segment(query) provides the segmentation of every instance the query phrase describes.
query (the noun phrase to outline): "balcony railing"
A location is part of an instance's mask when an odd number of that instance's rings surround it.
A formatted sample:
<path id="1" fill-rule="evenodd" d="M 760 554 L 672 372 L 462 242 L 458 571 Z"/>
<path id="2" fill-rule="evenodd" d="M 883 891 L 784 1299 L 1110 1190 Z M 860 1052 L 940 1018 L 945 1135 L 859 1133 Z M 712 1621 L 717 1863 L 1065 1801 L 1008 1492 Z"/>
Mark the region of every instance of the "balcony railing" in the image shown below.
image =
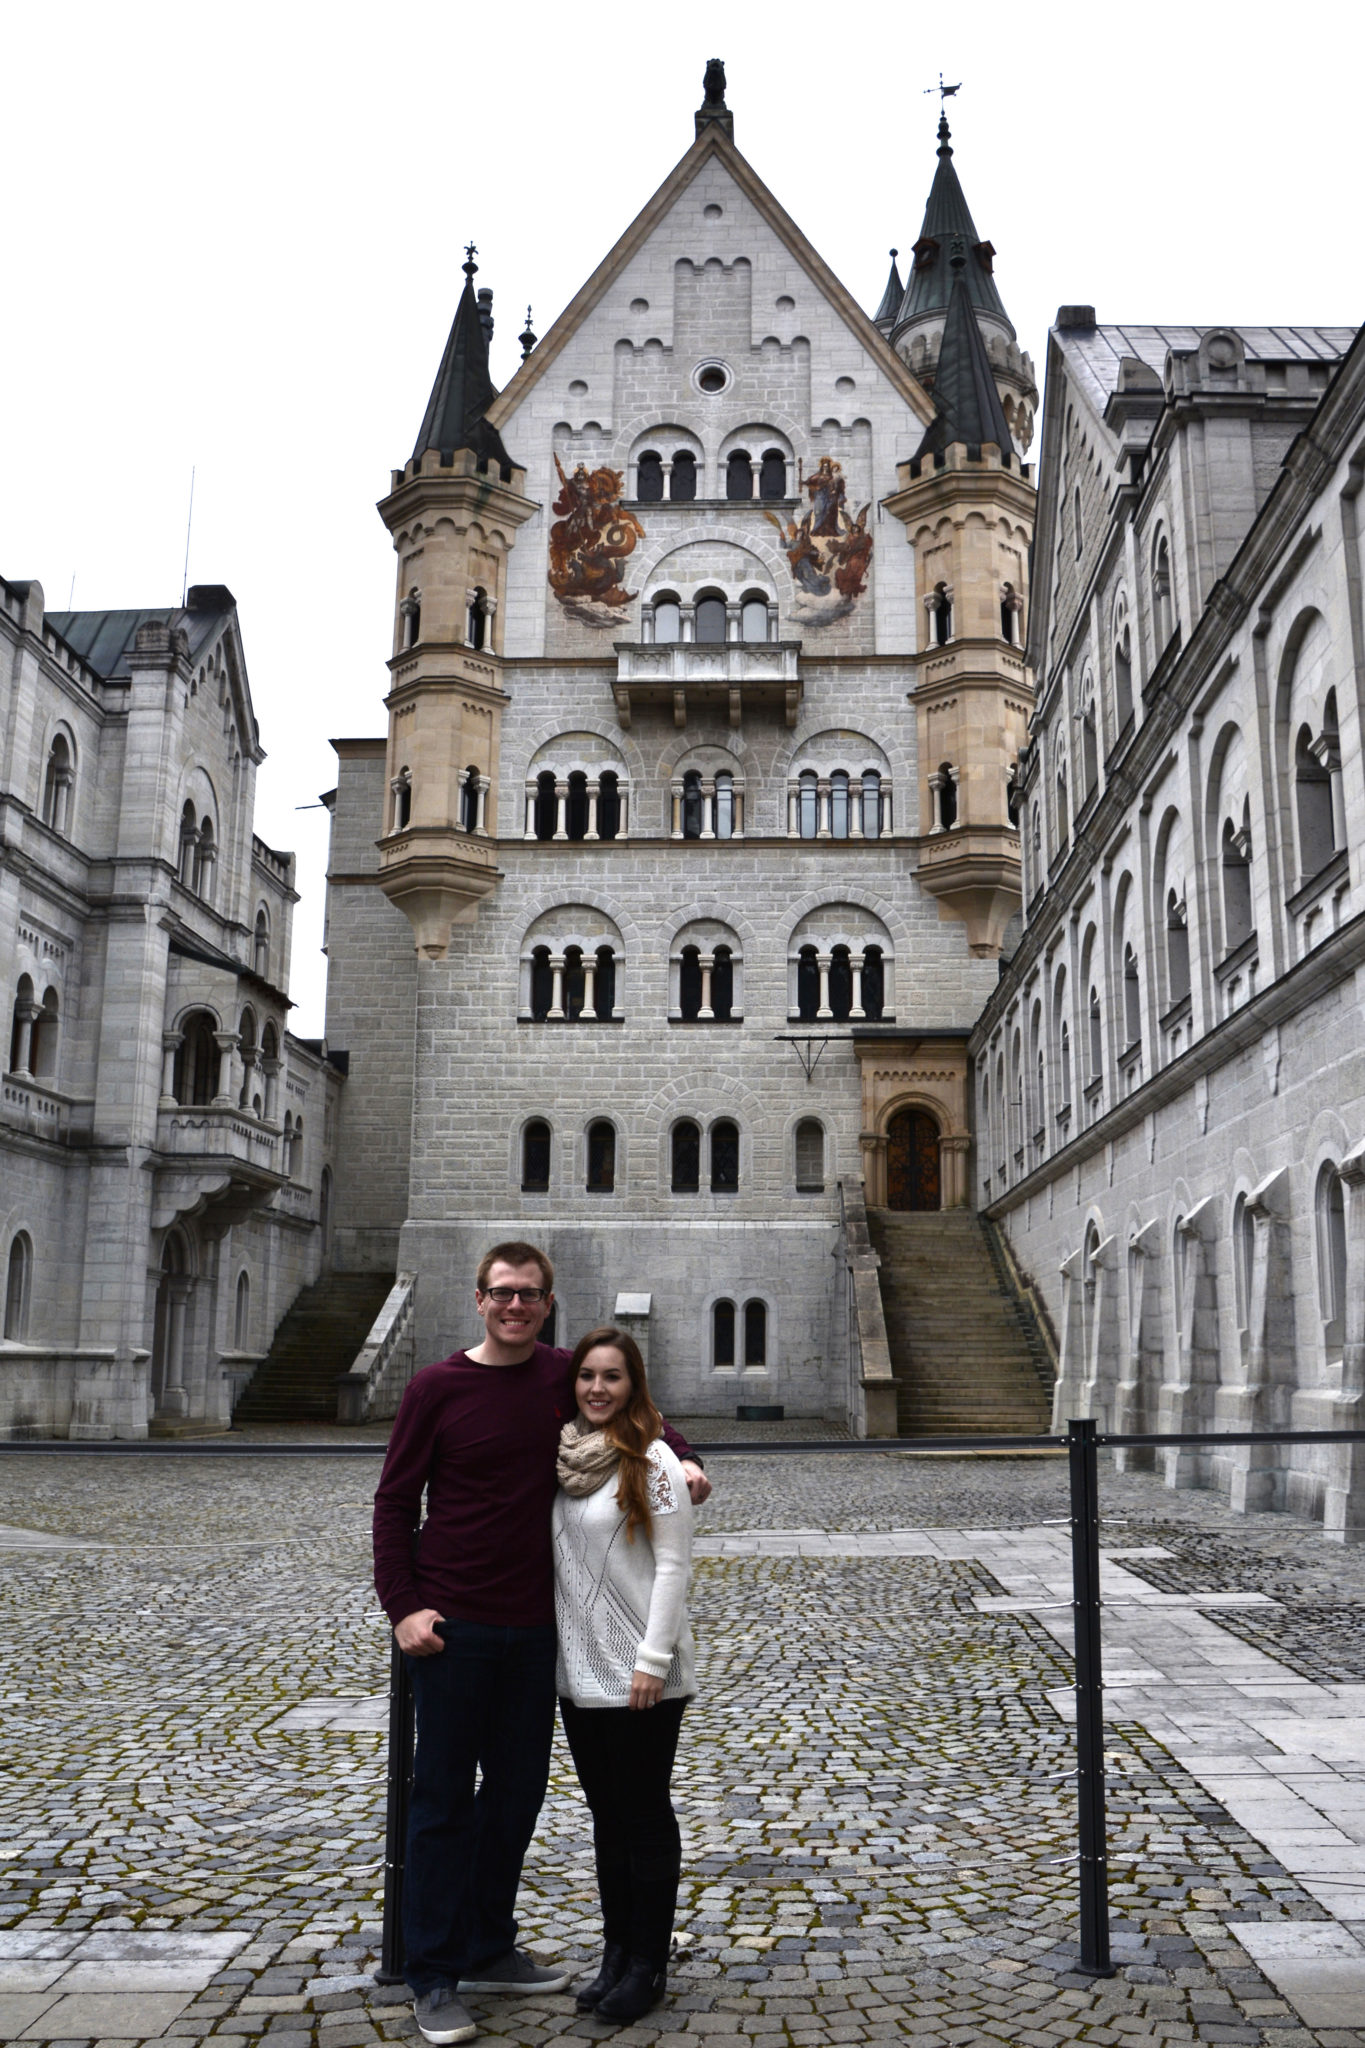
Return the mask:
<path id="1" fill-rule="evenodd" d="M 176 1160 L 234 1162 L 270 1176 L 279 1172 L 280 1133 L 237 1108 L 209 1105 L 158 1110 L 156 1143 L 158 1152 Z"/>
<path id="2" fill-rule="evenodd" d="M 93 1102 L 69 1097 L 28 1076 L 7 1074 L 0 1083 L 0 1119 L 7 1128 L 58 1143 L 69 1144 L 89 1141 L 92 1128 Z"/>
<path id="3" fill-rule="evenodd" d="M 798 671 L 801 642 L 736 642 L 726 643 L 671 642 L 663 645 L 615 642 L 618 670 L 614 691 L 620 724 L 629 729 L 633 707 L 638 704 L 672 704 L 675 725 L 686 726 L 689 709 L 714 715 L 722 707 L 732 728 L 739 726 L 745 713 L 763 707 L 781 709 L 788 727 L 796 726 L 803 686 Z"/>

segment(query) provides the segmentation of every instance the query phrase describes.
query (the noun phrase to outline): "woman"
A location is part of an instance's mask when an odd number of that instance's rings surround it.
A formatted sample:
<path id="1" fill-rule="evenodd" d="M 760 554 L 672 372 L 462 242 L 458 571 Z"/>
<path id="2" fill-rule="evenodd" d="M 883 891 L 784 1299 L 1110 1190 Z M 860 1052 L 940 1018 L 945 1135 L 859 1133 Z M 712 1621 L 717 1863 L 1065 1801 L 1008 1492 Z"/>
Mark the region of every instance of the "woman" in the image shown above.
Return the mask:
<path id="1" fill-rule="evenodd" d="M 680 1465 L 661 1437 L 662 1420 L 650 1397 L 643 1360 L 635 1340 L 615 1327 L 600 1327 L 581 1338 L 572 1359 L 578 1414 L 562 1430 L 553 1518 L 558 1638 L 557 1684 L 565 1732 L 594 1824 L 595 1853 L 604 1927 L 604 1953 L 597 1977 L 577 1994 L 578 2009 L 626 2025 L 652 2008 L 663 1997 L 680 1870 L 680 1836 L 668 1789 L 684 1707 L 695 1692 L 693 1645 L 685 1607 L 691 1566 L 693 1511 Z"/>

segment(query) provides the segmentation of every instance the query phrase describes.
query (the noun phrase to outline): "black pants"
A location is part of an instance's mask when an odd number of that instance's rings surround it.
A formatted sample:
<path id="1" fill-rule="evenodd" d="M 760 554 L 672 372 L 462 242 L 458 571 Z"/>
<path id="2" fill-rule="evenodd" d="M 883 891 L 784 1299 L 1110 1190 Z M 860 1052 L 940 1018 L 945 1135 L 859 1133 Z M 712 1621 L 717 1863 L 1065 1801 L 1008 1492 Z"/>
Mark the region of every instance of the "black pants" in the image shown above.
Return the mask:
<path id="1" fill-rule="evenodd" d="M 680 1832 L 670 1797 L 670 1780 L 686 1700 L 665 1700 L 649 1709 L 582 1708 L 561 1696 L 562 1719 L 579 1780 L 593 1817 L 595 1853 L 606 1943 L 618 1944 L 657 1969 L 666 1968 L 677 1898 L 681 1856 Z"/>

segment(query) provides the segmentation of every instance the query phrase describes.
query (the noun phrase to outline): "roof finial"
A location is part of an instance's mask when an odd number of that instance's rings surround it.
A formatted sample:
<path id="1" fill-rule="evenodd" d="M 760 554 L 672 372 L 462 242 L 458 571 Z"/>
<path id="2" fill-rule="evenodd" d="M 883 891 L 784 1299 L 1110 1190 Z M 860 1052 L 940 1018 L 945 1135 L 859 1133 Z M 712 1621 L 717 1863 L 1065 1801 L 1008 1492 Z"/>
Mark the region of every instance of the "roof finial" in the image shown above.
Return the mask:
<path id="1" fill-rule="evenodd" d="M 727 135 L 733 137 L 733 116 L 726 104 L 726 75 L 723 59 L 713 58 L 706 63 L 703 84 L 704 93 L 703 104 L 694 117 L 697 136 L 710 124 L 719 125 Z"/>
<path id="2" fill-rule="evenodd" d="M 471 241 L 466 247 L 466 260 L 462 268 L 465 275 L 471 279 L 477 272 L 478 266 L 474 259 L 477 253 L 476 245 Z"/>
<path id="3" fill-rule="evenodd" d="M 951 85 L 945 85 L 941 70 L 937 86 L 924 89 L 925 96 L 936 92 L 940 98 L 941 110 L 938 128 L 938 139 L 941 153 L 945 152 L 951 155 L 950 140 L 951 133 L 946 116 L 946 99 L 957 94 L 961 88 L 961 81 Z"/>
<path id="4" fill-rule="evenodd" d="M 537 344 L 537 337 L 532 330 L 532 307 L 528 304 L 526 315 L 526 326 L 518 338 L 521 348 L 523 362 L 527 358 Z"/>

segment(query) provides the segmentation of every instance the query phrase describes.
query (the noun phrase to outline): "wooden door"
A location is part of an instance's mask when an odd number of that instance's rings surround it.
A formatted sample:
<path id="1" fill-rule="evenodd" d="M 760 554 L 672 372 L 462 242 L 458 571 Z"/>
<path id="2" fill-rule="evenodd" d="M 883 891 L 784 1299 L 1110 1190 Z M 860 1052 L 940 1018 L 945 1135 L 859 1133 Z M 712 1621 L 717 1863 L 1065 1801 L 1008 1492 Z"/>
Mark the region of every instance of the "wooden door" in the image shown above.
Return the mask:
<path id="1" fill-rule="evenodd" d="M 893 1115 L 888 1124 L 887 1172 L 888 1206 L 894 1210 L 938 1210 L 941 1204 L 939 1148 L 939 1129 L 933 1117 L 923 1111 L 903 1110 Z"/>

